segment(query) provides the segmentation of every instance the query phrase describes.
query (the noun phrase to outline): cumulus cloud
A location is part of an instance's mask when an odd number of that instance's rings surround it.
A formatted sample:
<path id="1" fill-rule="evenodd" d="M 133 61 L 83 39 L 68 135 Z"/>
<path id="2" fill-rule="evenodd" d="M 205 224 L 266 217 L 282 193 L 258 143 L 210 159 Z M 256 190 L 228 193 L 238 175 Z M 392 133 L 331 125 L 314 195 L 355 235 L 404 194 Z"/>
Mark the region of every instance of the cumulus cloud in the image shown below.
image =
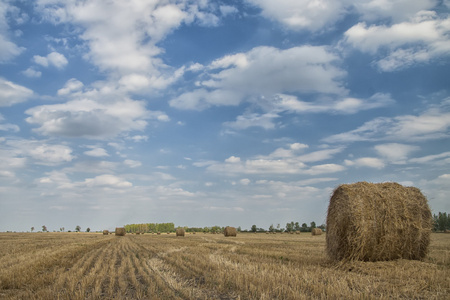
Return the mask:
<path id="1" fill-rule="evenodd" d="M 7 15 L 14 10 L 14 6 L 10 5 L 7 0 L 0 2 L 0 63 L 8 61 L 22 53 L 25 49 L 16 45 L 11 39 L 8 31 L 9 27 Z"/>
<path id="2" fill-rule="evenodd" d="M 370 157 L 362 157 L 364 158 L 359 158 L 355 160 L 345 160 L 345 165 L 349 166 L 360 167 L 368 167 L 377 169 L 381 169 L 385 167 L 385 164 L 383 160 L 378 158 Z"/>
<path id="3" fill-rule="evenodd" d="M 38 71 L 31 67 L 23 71 L 21 73 L 30 78 L 40 78 L 42 74 L 42 72 Z"/>
<path id="4" fill-rule="evenodd" d="M 113 137 L 123 132 L 127 132 L 135 130 L 143 130 L 147 124 L 145 120 L 148 116 L 148 112 L 145 108 L 145 103 L 141 101 L 137 101 L 129 99 L 122 99 L 105 103 L 87 99 L 69 101 L 61 104 L 45 105 L 35 107 L 27 110 L 26 113 L 31 116 L 25 119 L 29 124 L 37 124 L 39 127 L 33 130 L 44 135 L 51 135 L 71 137 L 77 137 L 96 138 L 103 139 Z"/>
<path id="5" fill-rule="evenodd" d="M 51 144 L 45 141 L 33 140 L 17 139 L 19 140 L 7 140 L 6 143 L 8 149 L 15 157 L 20 158 L 28 159 L 33 161 L 37 164 L 46 165 L 58 165 L 63 163 L 70 162 L 76 158 L 72 153 L 72 149 L 66 145 L 56 144 Z"/>
<path id="6" fill-rule="evenodd" d="M 336 164 L 325 164 L 311 165 L 309 164 L 330 159 L 336 154 L 342 151 L 343 148 L 330 149 L 314 151 L 309 153 L 303 153 L 309 146 L 301 143 L 294 143 L 282 148 L 278 148 L 268 155 L 260 155 L 244 160 L 239 157 L 232 156 L 228 158 L 223 162 L 212 161 L 193 163 L 198 167 L 205 167 L 210 172 L 228 175 L 251 174 L 263 175 L 266 174 L 278 175 L 283 174 L 294 174 L 315 175 L 333 173 L 341 171 L 346 167 Z"/>
<path id="7" fill-rule="evenodd" d="M 441 108 L 433 108 L 419 115 L 404 115 L 391 118 L 385 117 L 380 117 L 367 122 L 356 129 L 343 133 L 330 136 L 324 139 L 325 142 L 336 143 L 345 143 L 359 141 L 420 141 L 447 138 L 450 125 L 450 113 Z"/>
<path id="8" fill-rule="evenodd" d="M 39 0 L 37 4 L 37 8 L 49 22 L 57 24 L 70 24 L 76 27 L 81 33 L 78 37 L 84 42 L 88 50 L 84 57 L 114 80 L 121 80 L 120 84 L 131 90 L 135 88 L 140 89 L 144 86 L 151 88 L 164 88 L 173 83 L 184 70 L 180 68 L 179 72 L 175 72 L 158 57 L 164 50 L 157 46 L 170 33 L 184 23 L 188 24 L 194 22 L 206 26 L 216 26 L 220 19 L 214 15 L 212 7 L 205 1 L 183 1 L 179 0 L 171 1 L 110 1 L 94 0 L 87 2 L 81 2 L 74 0 Z M 41 57 L 37 57 L 37 62 L 44 65 L 48 61 Z"/>
<path id="9" fill-rule="evenodd" d="M 84 152 L 84 154 L 89 156 L 96 157 L 100 157 L 109 156 L 109 155 L 105 149 L 98 147 L 90 147 L 93 149 Z"/>
<path id="10" fill-rule="evenodd" d="M 293 92 L 304 93 L 346 94 L 347 90 L 343 86 L 342 79 L 347 73 L 335 65 L 339 60 L 338 56 L 334 54 L 325 47 L 321 46 L 301 46 L 283 50 L 272 47 L 263 46 L 254 48 L 248 52 L 223 57 L 216 60 L 206 67 L 207 72 L 205 80 L 198 82 L 199 88 L 176 97 L 169 102 L 171 106 L 181 109 L 204 109 L 212 106 L 237 105 L 250 96 L 261 96 L 272 97 L 276 94 Z"/>
<path id="11" fill-rule="evenodd" d="M 33 91 L 25 87 L 16 84 L 10 81 L 0 78 L 0 106 L 11 106 L 18 103 L 26 101 L 33 95 Z"/>
<path id="12" fill-rule="evenodd" d="M 79 185 L 90 187 L 101 187 L 122 188 L 128 188 L 133 186 L 132 183 L 120 177 L 114 175 L 108 174 L 103 174 L 105 175 L 100 175 L 93 178 L 87 178 L 83 183 L 79 183 Z"/>
<path id="13" fill-rule="evenodd" d="M 281 0 L 277 1 L 265 0 L 246 0 L 262 9 L 262 15 L 270 19 L 278 21 L 288 28 L 295 30 L 304 30 L 317 31 L 332 25 L 343 16 L 345 9 L 344 1 L 326 0 Z"/>
<path id="14" fill-rule="evenodd" d="M 376 64 L 382 71 L 393 71 L 411 66 L 418 63 L 426 63 L 433 59 L 446 56 L 450 53 L 450 40 L 447 38 L 450 31 L 450 20 L 448 16 L 444 17 L 439 17 L 436 12 L 430 11 L 420 11 L 415 17 L 408 21 L 394 24 L 390 26 L 384 25 L 368 25 L 362 21 L 345 32 L 345 42 L 351 45 L 361 51 L 373 54 L 379 53 L 384 57 L 378 60 Z M 387 56 L 382 54 L 387 52 Z"/>
<path id="15" fill-rule="evenodd" d="M 375 145 L 375 150 L 383 157 L 392 163 L 405 163 L 408 158 L 409 154 L 420 149 L 418 146 L 396 143 L 389 143 L 385 144 Z"/>
<path id="16" fill-rule="evenodd" d="M 59 69 L 61 69 L 65 67 L 68 63 L 68 61 L 64 55 L 57 52 L 52 52 L 45 57 L 37 55 L 34 56 L 33 59 L 35 63 L 45 67 L 53 66 Z"/>
<path id="17" fill-rule="evenodd" d="M 80 91 L 83 87 L 84 86 L 82 82 L 74 78 L 70 78 L 66 83 L 63 88 L 59 89 L 57 92 L 57 94 L 61 96 L 70 94 L 77 91 Z"/>

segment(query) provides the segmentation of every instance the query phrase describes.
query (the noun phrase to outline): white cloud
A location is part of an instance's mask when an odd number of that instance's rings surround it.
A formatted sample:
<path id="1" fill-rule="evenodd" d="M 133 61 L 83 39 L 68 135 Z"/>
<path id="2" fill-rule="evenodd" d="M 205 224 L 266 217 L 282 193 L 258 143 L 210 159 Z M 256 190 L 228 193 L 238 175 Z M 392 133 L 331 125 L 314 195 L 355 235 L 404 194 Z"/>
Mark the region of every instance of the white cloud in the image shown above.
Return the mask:
<path id="1" fill-rule="evenodd" d="M 80 91 L 83 87 L 84 86 L 82 82 L 74 78 L 70 78 L 66 83 L 63 88 L 59 89 L 57 92 L 57 94 L 61 96 L 66 95 L 68 95 L 74 92 Z"/>
<path id="2" fill-rule="evenodd" d="M 267 174 L 298 174 L 315 175 L 331 173 L 342 171 L 345 167 L 335 164 L 323 164 L 310 166 L 306 164 L 327 160 L 333 158 L 334 154 L 341 152 L 343 148 L 330 149 L 315 151 L 305 154 L 300 153 L 309 146 L 298 143 L 294 143 L 285 148 L 278 148 L 268 155 L 260 155 L 249 159 L 243 160 L 238 157 L 232 156 L 226 159 L 223 163 L 214 161 L 194 163 L 195 166 L 204 167 L 210 172 L 227 175 L 252 174 L 262 175 Z"/>
<path id="3" fill-rule="evenodd" d="M 326 47 L 320 46 L 301 46 L 283 50 L 272 47 L 255 47 L 250 51 L 220 58 L 212 62 L 207 68 L 206 79 L 197 83 L 198 89 L 180 95 L 169 102 L 171 106 L 182 109 L 204 109 L 210 106 L 237 105 L 249 96 L 263 96 L 271 98 L 276 94 L 293 92 L 306 93 L 321 93 L 337 95 L 343 95 L 348 92 L 343 86 L 342 80 L 346 72 L 335 65 L 340 59 Z"/>
<path id="4" fill-rule="evenodd" d="M 293 30 L 300 30 L 304 29 L 312 31 L 317 31 L 332 25 L 343 16 L 345 9 L 343 1 L 329 0 L 280 0 L 276 1 L 268 0 L 246 0 L 262 9 L 262 15 L 270 19 L 278 21 L 287 27 Z"/>
<path id="5" fill-rule="evenodd" d="M 429 155 L 422 157 L 410 159 L 409 162 L 414 163 L 427 163 L 435 161 L 437 161 L 440 163 L 445 162 L 450 163 L 450 152 L 443 152 L 443 153 L 431 155 Z"/>
<path id="6" fill-rule="evenodd" d="M 84 152 L 84 154 L 89 156 L 96 157 L 102 157 L 109 156 L 109 155 L 105 149 L 98 147 L 92 147 L 92 149 Z"/>
<path id="7" fill-rule="evenodd" d="M 104 103 L 97 101 L 86 99 L 67 101 L 61 104 L 45 105 L 35 107 L 27 110 L 25 113 L 31 116 L 25 119 L 29 124 L 37 124 L 39 127 L 33 130 L 44 135 L 52 135 L 72 137 L 96 138 L 101 139 L 113 137 L 123 132 L 127 132 L 135 130 L 143 130 L 148 123 L 144 120 L 149 117 L 144 102 L 127 99 L 114 100 Z"/>
<path id="8" fill-rule="evenodd" d="M 175 81 L 185 70 L 181 69 L 175 72 L 158 57 L 164 50 L 156 45 L 182 24 L 196 22 L 201 25 L 208 26 L 216 26 L 220 20 L 212 12 L 212 6 L 198 1 L 184 1 L 180 0 L 168 1 L 110 1 L 94 0 L 86 2 L 82 2 L 75 0 L 39 0 L 36 9 L 41 12 L 46 20 L 57 24 L 68 23 L 74 26 L 81 33 L 78 37 L 84 42 L 88 50 L 84 57 L 108 75 L 111 80 L 115 81 L 119 80 L 124 88 L 128 90 L 147 88 L 151 90 L 155 88 L 162 89 Z M 38 62 L 45 63 L 39 56 Z"/>
<path id="9" fill-rule="evenodd" d="M 362 14 L 362 18 L 367 20 L 374 21 L 378 19 L 389 18 L 396 22 L 407 20 L 416 14 L 417 12 L 433 8 L 437 4 L 437 0 L 362 0 L 358 1 L 352 1 L 353 6 L 354 5 L 358 12 Z"/>
<path id="10" fill-rule="evenodd" d="M 226 122 L 222 125 L 237 130 L 241 130 L 246 129 L 252 127 L 261 127 L 265 129 L 274 129 L 275 125 L 273 122 L 274 119 L 280 117 L 276 114 L 270 113 L 263 114 L 252 113 L 243 115 L 237 117 L 236 121 L 230 122 Z"/>
<path id="11" fill-rule="evenodd" d="M 45 141 L 31 140 L 27 140 L 21 139 L 19 140 L 7 140 L 6 144 L 9 148 L 9 150 L 15 157 L 20 158 L 24 158 L 34 160 L 36 164 L 47 165 L 58 165 L 67 162 L 71 162 L 75 157 L 72 153 L 72 149 L 65 145 L 54 144 L 50 144 Z"/>
<path id="12" fill-rule="evenodd" d="M 32 78 L 40 78 L 42 74 L 42 72 L 38 71 L 31 67 L 22 72 L 25 76 Z"/>
<path id="13" fill-rule="evenodd" d="M 433 108 L 418 116 L 410 115 L 404 115 L 391 118 L 385 117 L 380 117 L 365 123 L 357 129 L 351 131 L 330 136 L 324 139 L 325 142 L 338 143 L 343 142 L 343 143 L 359 141 L 385 141 L 420 141 L 447 138 L 450 125 L 450 113 Z"/>
<path id="14" fill-rule="evenodd" d="M 7 14 L 14 10 L 14 6 L 10 5 L 7 1 L 2 1 L 0 4 L 0 63 L 9 61 L 23 52 L 25 49 L 16 45 L 10 38 L 8 21 Z"/>
<path id="15" fill-rule="evenodd" d="M 390 143 L 386 144 L 375 145 L 375 149 L 381 156 L 385 158 L 392 163 L 403 163 L 407 160 L 410 153 L 420 149 L 418 146 L 409 145 L 396 143 Z"/>
<path id="16" fill-rule="evenodd" d="M 378 53 L 388 53 L 385 56 L 376 62 L 379 68 L 384 71 L 393 71 L 398 69 L 405 68 L 418 63 L 426 63 L 433 59 L 447 56 L 450 52 L 450 40 L 447 38 L 450 31 L 450 18 L 440 18 L 435 12 L 427 11 L 421 11 L 411 20 L 395 24 L 391 26 L 381 25 L 373 25 L 369 26 L 365 23 L 359 23 L 351 28 L 344 34 L 346 42 L 361 51 L 373 54 Z"/>
<path id="17" fill-rule="evenodd" d="M 247 186 L 248 185 L 251 183 L 251 180 L 247 178 L 243 178 L 245 179 L 242 179 L 239 181 L 241 185 Z"/>
<path id="18" fill-rule="evenodd" d="M 105 175 L 100 175 L 93 178 L 87 178 L 83 183 L 79 183 L 79 185 L 83 186 L 92 187 L 102 187 L 123 188 L 128 188 L 133 186 L 131 182 L 129 182 L 122 178 L 114 175 L 108 174 L 103 174 Z"/>
<path id="19" fill-rule="evenodd" d="M 11 106 L 18 103 L 26 101 L 33 95 L 33 91 L 27 88 L 6 80 L 0 77 L 0 107 L 5 106 Z"/>
<path id="20" fill-rule="evenodd" d="M 34 56 L 33 59 L 35 63 L 45 67 L 53 66 L 59 69 L 61 69 L 65 67 L 68 63 L 68 62 L 64 55 L 61 54 L 57 52 L 52 52 L 45 57 L 37 55 Z"/>
<path id="21" fill-rule="evenodd" d="M 234 14 L 238 13 L 238 9 L 236 7 L 227 5 L 221 5 L 219 8 L 222 15 L 225 16 Z"/>
<path id="22" fill-rule="evenodd" d="M 335 101 L 331 101 L 307 102 L 298 100 L 296 96 L 294 96 L 283 94 L 278 94 L 274 99 L 274 111 L 285 111 L 297 113 L 330 113 L 353 114 L 363 110 L 367 110 L 386 106 L 394 103 L 394 101 L 389 94 L 377 93 L 366 99 L 350 98 L 348 97 L 339 99 Z"/>
<path id="23" fill-rule="evenodd" d="M 131 168 L 136 168 L 141 166 L 143 164 L 139 161 L 129 159 L 125 159 L 123 163 L 127 166 Z"/>
<path id="24" fill-rule="evenodd" d="M 377 169 L 381 169 L 385 167 L 385 164 L 383 160 L 378 158 L 368 157 L 364 157 L 352 161 L 350 160 L 345 160 L 345 165 L 349 166 L 362 167 L 368 167 Z"/>

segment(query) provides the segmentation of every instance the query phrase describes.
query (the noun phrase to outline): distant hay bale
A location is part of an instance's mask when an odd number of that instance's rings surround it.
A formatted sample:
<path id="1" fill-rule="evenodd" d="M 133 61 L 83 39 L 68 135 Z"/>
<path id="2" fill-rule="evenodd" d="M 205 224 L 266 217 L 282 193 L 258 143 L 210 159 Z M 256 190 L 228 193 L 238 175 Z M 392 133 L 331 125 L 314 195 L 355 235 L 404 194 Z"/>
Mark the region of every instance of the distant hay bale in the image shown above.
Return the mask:
<path id="1" fill-rule="evenodd" d="M 109 231 L 107 230 L 103 230 L 103 235 L 108 235 L 109 233 Z"/>
<path id="2" fill-rule="evenodd" d="M 311 232 L 311 233 L 313 236 L 318 235 L 322 235 L 322 230 L 319 228 L 313 228 Z"/>
<path id="3" fill-rule="evenodd" d="M 118 236 L 125 236 L 126 233 L 125 228 L 121 227 L 117 227 L 115 230 L 115 235 Z"/>
<path id="4" fill-rule="evenodd" d="M 237 231 L 235 227 L 227 226 L 224 230 L 224 236 L 227 237 L 232 237 L 230 236 L 236 237 L 237 235 Z"/>
<path id="5" fill-rule="evenodd" d="M 450 230 L 446 229 L 445 228 L 444 233 L 450 233 Z"/>
<path id="6" fill-rule="evenodd" d="M 300 234 L 300 231 L 297 231 L 294 233 L 299 234 Z"/>
<path id="7" fill-rule="evenodd" d="M 340 260 L 383 261 L 402 258 L 407 259 L 421 260 L 427 255 L 432 225 L 431 212 L 425 197 L 418 188 L 410 187 L 405 187 L 397 183 L 382 183 L 376 184 L 364 182 L 359 182 L 354 184 L 345 184 L 336 188 L 330 200 L 327 217 L 326 252 L 331 259 Z"/>
<path id="8" fill-rule="evenodd" d="M 161 235 L 161 233 L 159 232 L 157 232 L 157 235 Z"/>
<path id="9" fill-rule="evenodd" d="M 185 230 L 182 228 L 177 228 L 176 231 L 176 236 L 183 236 L 184 238 L 185 234 Z"/>

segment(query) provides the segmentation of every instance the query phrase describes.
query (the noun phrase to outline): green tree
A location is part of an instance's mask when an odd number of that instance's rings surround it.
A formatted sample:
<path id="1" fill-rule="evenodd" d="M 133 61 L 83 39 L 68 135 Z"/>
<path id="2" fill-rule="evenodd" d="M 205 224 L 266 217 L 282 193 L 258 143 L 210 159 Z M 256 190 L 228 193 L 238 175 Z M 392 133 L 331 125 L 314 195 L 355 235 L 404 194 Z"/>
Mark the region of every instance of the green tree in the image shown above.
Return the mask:
<path id="1" fill-rule="evenodd" d="M 301 230 L 303 232 L 307 232 L 308 231 L 308 227 L 306 223 L 302 223 Z"/>
<path id="2" fill-rule="evenodd" d="M 311 230 L 315 228 L 316 228 L 316 224 L 313 220 L 310 224 L 311 226 L 310 225 Z"/>
<path id="3" fill-rule="evenodd" d="M 75 232 L 80 232 L 81 228 L 78 224 L 75 229 L 77 231 Z"/>
<path id="4" fill-rule="evenodd" d="M 290 222 L 292 223 L 287 223 L 286 226 L 286 231 L 289 232 L 293 231 L 294 226 L 294 222 Z"/>
<path id="5" fill-rule="evenodd" d="M 257 226 L 256 225 L 252 225 L 251 230 L 252 232 L 256 232 L 257 230 Z"/>
<path id="6" fill-rule="evenodd" d="M 274 232 L 274 227 L 272 223 L 269 228 L 269 232 Z"/>
<path id="7" fill-rule="evenodd" d="M 42 231 L 45 232 L 47 232 L 47 228 L 44 224 L 42 227 Z"/>
<path id="8" fill-rule="evenodd" d="M 86 230 L 86 232 L 90 232 L 90 228 L 88 227 Z"/>
<path id="9" fill-rule="evenodd" d="M 295 222 L 294 229 L 296 231 L 300 231 L 301 227 L 300 228 L 299 222 Z"/>
<path id="10" fill-rule="evenodd" d="M 31 232 L 33 232 L 35 228 L 33 227 L 31 227 Z"/>

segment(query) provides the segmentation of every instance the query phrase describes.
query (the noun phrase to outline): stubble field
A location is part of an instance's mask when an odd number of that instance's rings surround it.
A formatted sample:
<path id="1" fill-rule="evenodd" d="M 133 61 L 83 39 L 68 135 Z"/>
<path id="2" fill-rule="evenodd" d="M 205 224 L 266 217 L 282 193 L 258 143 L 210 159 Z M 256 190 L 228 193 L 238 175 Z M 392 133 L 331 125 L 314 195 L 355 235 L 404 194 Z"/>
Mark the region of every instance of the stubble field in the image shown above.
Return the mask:
<path id="1" fill-rule="evenodd" d="M 91 233 L 0 233 L 0 299 L 378 299 L 382 298 L 425 299 L 450 299 L 450 234 L 432 234 L 429 256 L 423 261 L 408 261 L 332 263 L 325 255 L 325 235 L 315 236 L 305 233 L 299 235 L 279 234 L 275 235 L 257 234 L 240 234 L 236 237 L 207 234 L 186 234 L 185 238 L 172 235 L 128 235 L 121 237 Z"/>

